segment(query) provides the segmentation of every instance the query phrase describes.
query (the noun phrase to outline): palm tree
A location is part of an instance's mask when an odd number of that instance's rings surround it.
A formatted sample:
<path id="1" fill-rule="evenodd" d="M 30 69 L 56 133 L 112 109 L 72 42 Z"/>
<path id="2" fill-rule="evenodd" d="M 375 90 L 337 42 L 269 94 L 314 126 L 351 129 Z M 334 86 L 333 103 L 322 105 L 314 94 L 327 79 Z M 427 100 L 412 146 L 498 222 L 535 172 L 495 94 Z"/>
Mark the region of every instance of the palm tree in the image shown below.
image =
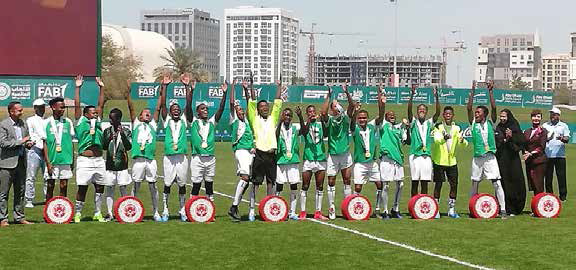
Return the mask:
<path id="1" fill-rule="evenodd" d="M 202 60 L 199 54 L 187 48 L 177 47 L 176 48 L 166 49 L 167 56 L 164 55 L 160 57 L 168 63 L 159 67 L 154 70 L 154 76 L 157 78 L 161 77 L 165 74 L 171 74 L 174 80 L 178 79 L 180 75 L 186 73 L 190 74 L 193 79 L 200 82 L 208 82 L 210 79 L 209 73 L 205 70 L 201 68 Z"/>

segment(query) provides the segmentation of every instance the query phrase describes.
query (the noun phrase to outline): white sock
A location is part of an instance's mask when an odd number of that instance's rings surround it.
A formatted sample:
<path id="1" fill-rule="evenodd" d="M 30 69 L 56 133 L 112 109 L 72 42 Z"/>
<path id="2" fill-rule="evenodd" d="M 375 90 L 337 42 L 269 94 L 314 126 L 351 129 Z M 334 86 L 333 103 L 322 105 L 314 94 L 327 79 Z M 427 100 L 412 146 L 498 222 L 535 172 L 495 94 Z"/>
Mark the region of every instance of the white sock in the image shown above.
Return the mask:
<path id="1" fill-rule="evenodd" d="M 186 198 L 186 194 L 179 194 L 180 213 L 182 216 L 185 212 L 184 207 L 185 206 Z"/>
<path id="2" fill-rule="evenodd" d="M 399 206 L 402 190 L 404 183 L 401 181 L 396 181 L 396 186 L 395 197 L 393 206 L 393 210 L 397 212 L 399 211 Z"/>
<path id="3" fill-rule="evenodd" d="M 95 193 L 95 215 L 101 213 L 101 206 L 103 193 Z"/>
<path id="4" fill-rule="evenodd" d="M 169 209 L 168 205 L 169 197 L 170 194 L 164 193 L 163 194 L 163 215 L 169 215 Z"/>
<path id="5" fill-rule="evenodd" d="M 381 198 L 382 190 L 378 190 L 377 188 L 376 195 L 375 210 L 378 211 L 380 211 Z"/>
<path id="6" fill-rule="evenodd" d="M 152 182 L 150 183 L 149 184 L 149 189 L 150 191 L 152 204 L 154 216 L 158 214 L 158 193 L 156 185 L 156 183 Z"/>
<path id="7" fill-rule="evenodd" d="M 256 199 L 256 191 L 258 187 L 258 185 L 252 185 L 252 188 L 250 194 L 250 201 L 249 205 L 251 213 L 254 211 Z"/>
<path id="8" fill-rule="evenodd" d="M 383 213 L 387 213 L 388 211 L 388 196 L 389 184 L 386 182 L 383 183 L 383 188 L 381 194 L 381 198 L 380 200 L 382 208 Z"/>
<path id="9" fill-rule="evenodd" d="M 454 214 L 455 212 L 455 207 L 456 199 L 449 198 L 448 201 L 448 208 L 449 206 L 448 214 Z"/>
<path id="10" fill-rule="evenodd" d="M 495 189 L 496 196 L 500 205 L 500 210 L 501 212 L 505 212 L 506 210 L 505 200 L 505 196 L 503 188 L 500 180 L 495 180 L 497 181 L 493 181 L 493 185 Z"/>
<path id="11" fill-rule="evenodd" d="M 123 197 L 128 195 L 127 188 L 127 186 L 125 185 L 120 185 L 119 187 L 120 195 Z"/>
<path id="12" fill-rule="evenodd" d="M 134 182 L 134 184 L 132 192 L 132 196 L 138 197 L 137 196 L 137 195 L 141 185 L 141 182 Z"/>
<path id="13" fill-rule="evenodd" d="M 290 212 L 291 214 L 295 214 L 296 206 L 297 206 L 297 202 L 298 190 L 290 190 Z"/>
<path id="14" fill-rule="evenodd" d="M 322 211 L 323 193 L 323 191 L 317 190 L 316 193 L 315 199 L 316 207 L 316 211 Z"/>
<path id="15" fill-rule="evenodd" d="M 344 197 L 346 197 L 352 194 L 352 192 L 351 185 L 344 185 Z"/>
<path id="16" fill-rule="evenodd" d="M 306 205 L 307 195 L 307 191 L 305 190 L 301 190 L 300 195 L 300 201 L 301 211 L 304 212 L 306 211 Z"/>
<path id="17" fill-rule="evenodd" d="M 249 183 L 241 179 L 240 179 L 237 184 L 233 202 L 233 205 L 238 206 L 240 203 L 245 189 L 248 185 Z"/>
<path id="18" fill-rule="evenodd" d="M 106 204 L 108 212 L 108 213 L 111 217 L 113 212 L 114 194 L 114 186 L 105 186 L 105 192 Z"/>
<path id="19" fill-rule="evenodd" d="M 335 193 L 336 191 L 335 186 L 328 186 L 328 198 L 330 207 L 334 206 L 335 197 Z"/>
<path id="20" fill-rule="evenodd" d="M 75 213 L 77 214 L 81 214 L 82 211 L 84 206 L 85 202 L 81 201 L 76 201 L 75 206 Z"/>

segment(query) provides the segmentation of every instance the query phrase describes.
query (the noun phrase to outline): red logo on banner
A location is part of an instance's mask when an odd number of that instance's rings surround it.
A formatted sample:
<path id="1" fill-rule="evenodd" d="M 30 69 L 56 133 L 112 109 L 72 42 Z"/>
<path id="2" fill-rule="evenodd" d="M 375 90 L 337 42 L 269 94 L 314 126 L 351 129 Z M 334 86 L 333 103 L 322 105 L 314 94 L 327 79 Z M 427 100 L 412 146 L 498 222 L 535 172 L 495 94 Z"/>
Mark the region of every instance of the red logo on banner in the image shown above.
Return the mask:
<path id="1" fill-rule="evenodd" d="M 364 213 L 364 206 L 362 202 L 357 201 L 354 205 L 354 209 L 353 207 L 354 212 L 356 215 L 360 215 Z"/>
<path id="2" fill-rule="evenodd" d="M 135 216 L 136 214 L 136 208 L 133 204 L 129 204 L 124 207 L 124 213 L 126 217 L 130 217 L 131 218 Z"/>
<path id="3" fill-rule="evenodd" d="M 484 201 L 483 203 L 482 201 L 481 207 L 481 211 L 485 213 L 489 213 L 492 209 L 491 205 L 488 201 Z"/>
<path id="4" fill-rule="evenodd" d="M 550 200 L 546 200 L 544 203 L 544 208 L 543 210 L 547 212 L 550 212 L 554 210 L 554 203 Z"/>
<path id="5" fill-rule="evenodd" d="M 273 203 L 271 206 L 269 211 L 271 215 L 276 216 L 278 216 L 280 214 L 281 210 L 280 208 L 281 208 L 279 204 L 277 203 Z"/>
<path id="6" fill-rule="evenodd" d="M 199 204 L 196 208 L 196 215 L 200 217 L 205 217 L 207 214 L 207 208 L 205 204 Z"/>
<path id="7" fill-rule="evenodd" d="M 429 214 L 431 211 L 431 206 L 429 202 L 425 201 L 423 201 L 420 206 L 421 206 L 420 208 L 420 212 L 423 214 Z"/>
<path id="8" fill-rule="evenodd" d="M 65 214 L 65 206 L 61 204 L 58 204 L 53 207 L 53 215 L 58 218 L 62 218 Z"/>

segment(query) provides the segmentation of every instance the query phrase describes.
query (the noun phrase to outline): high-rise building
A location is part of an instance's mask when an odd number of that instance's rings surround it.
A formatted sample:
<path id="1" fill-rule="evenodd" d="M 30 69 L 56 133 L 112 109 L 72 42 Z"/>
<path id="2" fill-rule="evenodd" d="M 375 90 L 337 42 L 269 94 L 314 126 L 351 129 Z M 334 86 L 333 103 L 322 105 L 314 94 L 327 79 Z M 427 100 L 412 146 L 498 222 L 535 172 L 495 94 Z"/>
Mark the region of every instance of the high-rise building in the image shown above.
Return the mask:
<path id="1" fill-rule="evenodd" d="M 391 80 L 393 72 L 393 56 L 345 56 L 341 55 L 331 56 L 326 56 L 316 55 L 314 58 L 314 85 L 332 85 L 345 83 L 347 81 L 353 85 L 377 85 L 381 82 L 385 85 L 391 85 Z M 399 56 L 397 62 L 397 69 L 400 86 L 409 86 L 415 84 L 422 86 L 438 86 L 443 85 L 446 80 L 442 76 L 442 68 L 443 62 L 441 56 Z"/>
<path id="2" fill-rule="evenodd" d="M 283 82 L 288 83 L 293 77 L 297 76 L 297 57 L 299 26 L 299 20 L 289 11 L 278 8 L 262 8 L 247 6 L 243 6 L 224 10 L 225 18 L 224 36 L 225 42 L 224 48 L 225 66 L 225 80 L 232 81 L 245 78 L 253 71 L 254 83 L 266 84 L 273 83 L 281 78 Z"/>
<path id="3" fill-rule="evenodd" d="M 542 71 L 543 91 L 552 91 L 559 88 L 565 87 L 569 87 L 570 75 L 570 54 L 554 54 L 552 55 L 547 55 L 542 57 L 542 65 L 543 73 Z"/>
<path id="4" fill-rule="evenodd" d="M 571 57 L 575 57 L 576 59 L 576 32 L 572 32 L 570 36 L 571 40 Z"/>
<path id="5" fill-rule="evenodd" d="M 538 34 L 504 34 L 506 35 L 482 36 L 478 48 L 478 54 L 475 77 L 480 86 L 485 86 L 488 81 L 493 80 L 497 88 L 507 88 L 512 80 L 518 78 L 528 84 L 529 89 L 540 90 L 542 86 L 541 52 L 540 39 Z"/>
<path id="6" fill-rule="evenodd" d="M 196 9 L 187 8 L 185 9 L 177 9 L 145 10 L 141 11 L 140 23 L 142 31 L 152 31 L 163 35 L 169 39 L 177 47 L 189 48 L 197 53 L 200 57 L 202 62 L 201 67 L 210 73 L 212 82 L 219 80 L 219 74 L 220 28 L 220 20 L 210 17 L 210 13 Z"/>

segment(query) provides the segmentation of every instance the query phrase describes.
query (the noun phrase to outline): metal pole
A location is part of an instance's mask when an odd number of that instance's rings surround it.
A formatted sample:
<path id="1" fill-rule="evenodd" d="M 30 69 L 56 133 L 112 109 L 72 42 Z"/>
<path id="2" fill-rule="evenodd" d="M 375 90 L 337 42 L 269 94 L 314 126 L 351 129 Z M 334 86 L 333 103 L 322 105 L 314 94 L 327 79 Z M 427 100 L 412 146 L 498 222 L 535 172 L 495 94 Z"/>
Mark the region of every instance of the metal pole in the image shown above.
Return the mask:
<path id="1" fill-rule="evenodd" d="M 394 3 L 395 8 L 394 9 L 394 52 L 393 73 L 394 77 L 393 79 L 393 83 L 394 87 L 398 87 L 397 80 L 400 81 L 397 77 L 397 57 L 398 37 L 398 4 L 397 0 L 395 0 Z"/>

